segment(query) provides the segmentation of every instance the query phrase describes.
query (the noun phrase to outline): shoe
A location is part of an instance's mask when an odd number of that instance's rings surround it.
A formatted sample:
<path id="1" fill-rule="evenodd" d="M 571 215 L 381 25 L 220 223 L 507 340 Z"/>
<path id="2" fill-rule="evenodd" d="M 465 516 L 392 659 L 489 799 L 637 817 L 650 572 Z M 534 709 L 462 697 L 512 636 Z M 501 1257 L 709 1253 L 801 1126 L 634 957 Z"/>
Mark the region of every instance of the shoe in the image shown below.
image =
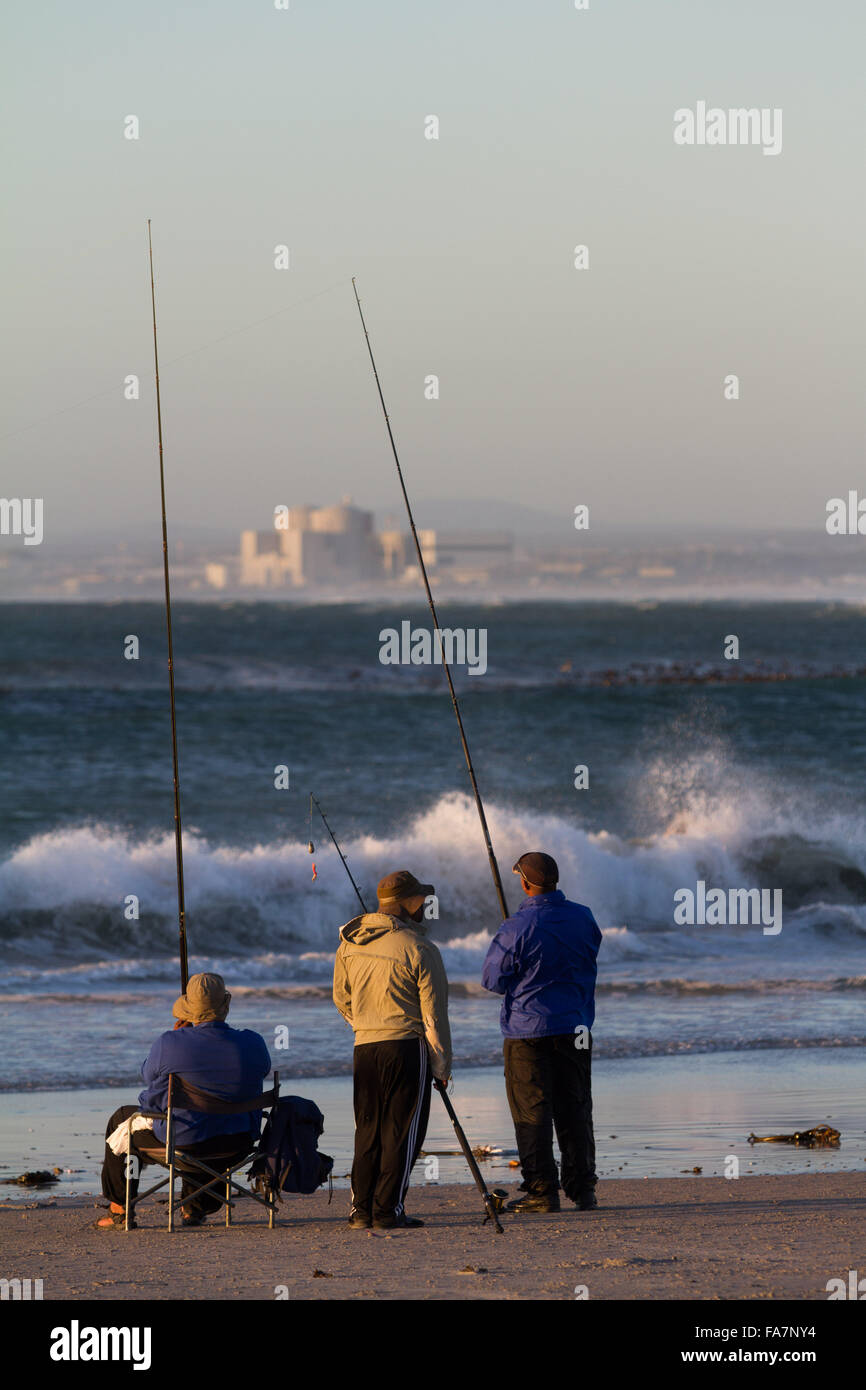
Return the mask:
<path id="1" fill-rule="evenodd" d="M 529 1192 L 523 1197 L 512 1201 L 506 1204 L 505 1210 L 517 1213 L 543 1213 L 558 1212 L 560 1208 L 560 1201 L 558 1192 Z"/>
<path id="2" fill-rule="evenodd" d="M 125 1226 L 125 1214 L 123 1211 L 119 1212 L 109 1211 L 105 1216 L 99 1219 L 93 1224 L 95 1229 L 118 1229 L 123 1230 Z M 137 1224 L 133 1215 L 130 1220 L 129 1229 L 137 1229 Z"/>
<path id="3" fill-rule="evenodd" d="M 575 1199 L 575 1204 L 579 1210 L 584 1211 L 593 1210 L 598 1208 L 598 1204 L 594 1189 L 588 1189 Z"/>
<path id="4" fill-rule="evenodd" d="M 372 1223 L 373 1229 L 385 1230 L 407 1228 L 419 1228 L 425 1225 L 423 1220 L 409 1217 L 404 1213 L 401 1217 L 385 1216 L 374 1219 Z"/>
<path id="5" fill-rule="evenodd" d="M 349 1215 L 348 1222 L 349 1227 L 353 1229 L 368 1229 L 372 1226 L 372 1221 L 369 1213 L 362 1209 L 352 1208 Z"/>
<path id="6" fill-rule="evenodd" d="M 193 1211 L 189 1212 L 183 1210 L 181 1219 L 183 1227 L 197 1227 L 205 1224 L 206 1219 L 206 1215 L 202 1213 Z"/>

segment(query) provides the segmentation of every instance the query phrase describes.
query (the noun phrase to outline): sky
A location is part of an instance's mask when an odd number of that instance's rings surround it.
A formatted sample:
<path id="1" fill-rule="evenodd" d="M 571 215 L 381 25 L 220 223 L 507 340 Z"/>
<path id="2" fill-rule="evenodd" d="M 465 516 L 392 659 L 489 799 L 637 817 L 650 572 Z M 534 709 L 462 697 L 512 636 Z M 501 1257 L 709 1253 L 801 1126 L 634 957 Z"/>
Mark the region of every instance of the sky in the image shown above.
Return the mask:
<path id="1" fill-rule="evenodd" d="M 581 11 L 569 0 L 444 0 L 440 3 L 274 0 L 126 6 L 104 0 L 46 4 L 7 7 L 2 23 L 4 131 L 2 495 L 44 498 L 46 542 L 89 530 L 123 533 L 160 523 L 146 224 L 152 218 L 169 516 L 175 523 L 266 528 L 276 504 L 354 499 L 399 514 L 397 483 L 350 282 L 355 275 L 419 526 L 426 500 L 466 498 L 466 526 L 484 527 L 492 499 L 548 513 L 568 532 L 576 504 L 588 504 L 594 541 L 618 525 L 746 529 L 824 528 L 826 500 L 858 486 L 863 435 L 864 197 L 862 170 L 864 11 L 858 0 L 593 0 Z M 753 146 L 676 146 L 674 111 L 708 106 L 782 108 L 783 148 L 774 157 Z M 140 376 L 140 400 L 123 400 L 127 375 Z M 725 400 L 724 378 L 737 373 L 741 398 Z M 289 269 L 274 268 L 275 246 L 289 246 Z M 424 399 L 425 377 L 439 377 L 439 400 Z M 589 269 L 574 269 L 577 244 L 589 247 Z M 139 139 L 123 136 L 128 115 L 139 118 Z M 424 138 L 429 115 L 439 118 L 439 140 Z"/>

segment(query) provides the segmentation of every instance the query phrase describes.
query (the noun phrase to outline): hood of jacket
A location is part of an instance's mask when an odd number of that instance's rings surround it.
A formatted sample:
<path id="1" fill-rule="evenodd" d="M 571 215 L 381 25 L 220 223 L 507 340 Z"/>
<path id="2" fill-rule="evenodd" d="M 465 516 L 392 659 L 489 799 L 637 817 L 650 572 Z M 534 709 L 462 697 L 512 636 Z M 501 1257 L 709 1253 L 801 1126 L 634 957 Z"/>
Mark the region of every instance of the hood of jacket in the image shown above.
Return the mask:
<path id="1" fill-rule="evenodd" d="M 439 949 L 428 938 L 425 925 L 377 910 L 354 918 L 341 928 L 339 944 L 335 955 L 333 1001 L 354 1032 L 356 1044 L 426 1039 L 427 1054 L 435 1076 L 445 1081 L 450 1074 L 452 1051 L 447 1009 L 448 983 Z"/>
<path id="2" fill-rule="evenodd" d="M 340 929 L 340 938 L 355 946 L 363 946 L 375 941 L 390 932 L 408 929 L 422 935 L 426 935 L 426 928 L 424 924 L 401 918 L 382 912 L 364 914 L 352 919 Z"/>

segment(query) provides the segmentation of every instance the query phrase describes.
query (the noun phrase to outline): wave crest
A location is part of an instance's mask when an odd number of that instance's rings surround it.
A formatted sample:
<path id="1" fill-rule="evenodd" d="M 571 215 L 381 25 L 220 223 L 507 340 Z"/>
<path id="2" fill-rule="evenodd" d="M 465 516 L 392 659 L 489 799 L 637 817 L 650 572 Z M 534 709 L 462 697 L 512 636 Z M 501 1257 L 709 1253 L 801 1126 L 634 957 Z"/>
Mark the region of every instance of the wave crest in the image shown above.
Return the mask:
<path id="1" fill-rule="evenodd" d="M 663 821 L 664 831 L 641 840 L 625 840 L 607 831 L 589 832 L 566 817 L 489 805 L 488 816 L 501 865 L 511 864 L 528 846 L 541 845 L 558 860 L 566 894 L 590 905 L 605 934 L 604 959 L 609 970 L 640 969 L 660 977 L 659 963 L 708 961 L 768 949 L 758 927 L 686 928 L 673 925 L 674 892 L 701 879 L 713 887 L 781 887 L 785 911 L 784 939 L 805 957 L 819 940 L 824 947 L 860 943 L 866 931 L 866 857 L 862 825 L 841 817 L 813 830 L 759 801 L 701 799 Z M 176 951 L 175 845 L 171 833 L 142 841 L 108 824 L 84 824 L 34 836 L 0 864 L 0 941 L 7 959 L 40 959 L 49 948 L 52 961 L 163 956 Z M 316 856 L 318 879 L 314 884 L 305 843 L 288 839 L 247 848 L 213 844 L 191 830 L 183 837 L 190 951 L 199 956 L 261 957 L 262 952 L 290 952 L 296 962 L 307 952 L 331 954 L 340 925 L 357 912 L 353 891 L 332 848 L 323 841 Z M 455 976 L 474 973 L 499 916 L 471 798 L 450 792 L 391 837 L 362 835 L 343 846 L 368 905 L 375 902 L 375 882 L 393 868 L 408 867 L 437 886 L 441 916 L 431 927 Z M 140 900 L 139 920 L 125 920 L 123 904 L 130 894 Z M 505 882 L 512 910 L 519 903 L 515 885 Z"/>

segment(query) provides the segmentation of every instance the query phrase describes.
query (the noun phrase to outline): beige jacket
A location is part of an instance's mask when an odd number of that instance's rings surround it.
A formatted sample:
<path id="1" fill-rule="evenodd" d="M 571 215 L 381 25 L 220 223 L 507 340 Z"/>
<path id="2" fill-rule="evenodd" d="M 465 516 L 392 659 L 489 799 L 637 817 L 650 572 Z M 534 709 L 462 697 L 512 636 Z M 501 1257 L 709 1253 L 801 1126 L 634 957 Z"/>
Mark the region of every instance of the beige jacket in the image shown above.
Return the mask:
<path id="1" fill-rule="evenodd" d="M 425 1036 L 434 1076 L 443 1081 L 451 1075 L 452 1049 L 447 1007 L 448 983 L 439 949 L 426 938 L 426 927 L 379 911 L 357 917 L 342 927 L 335 961 L 333 995 L 335 1005 L 354 1030 L 356 1045 Z"/>

